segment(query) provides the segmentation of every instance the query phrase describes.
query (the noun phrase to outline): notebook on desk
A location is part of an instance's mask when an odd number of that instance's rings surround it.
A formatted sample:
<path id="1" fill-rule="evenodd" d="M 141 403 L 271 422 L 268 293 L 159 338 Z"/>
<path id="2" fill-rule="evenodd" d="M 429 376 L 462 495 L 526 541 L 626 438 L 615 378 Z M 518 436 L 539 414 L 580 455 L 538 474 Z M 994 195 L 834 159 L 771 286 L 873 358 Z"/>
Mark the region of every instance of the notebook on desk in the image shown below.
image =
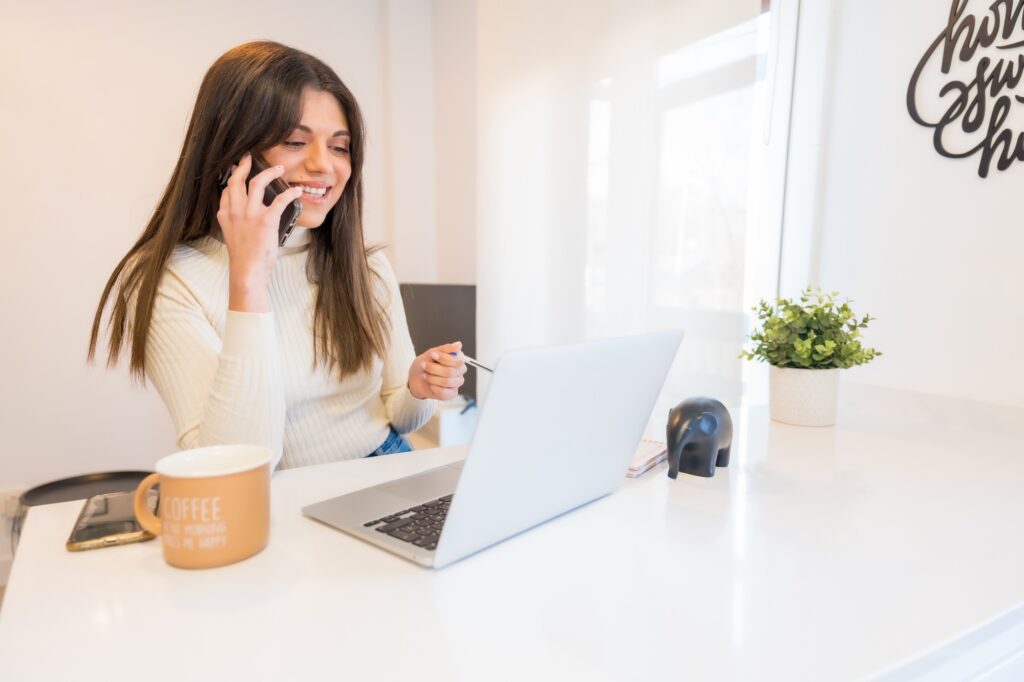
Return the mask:
<path id="1" fill-rule="evenodd" d="M 443 567 L 614 491 L 623 478 L 682 339 L 682 332 L 662 333 L 510 352 L 500 358 L 465 461 L 316 503 L 302 510 L 308 516 L 427 567 Z"/>

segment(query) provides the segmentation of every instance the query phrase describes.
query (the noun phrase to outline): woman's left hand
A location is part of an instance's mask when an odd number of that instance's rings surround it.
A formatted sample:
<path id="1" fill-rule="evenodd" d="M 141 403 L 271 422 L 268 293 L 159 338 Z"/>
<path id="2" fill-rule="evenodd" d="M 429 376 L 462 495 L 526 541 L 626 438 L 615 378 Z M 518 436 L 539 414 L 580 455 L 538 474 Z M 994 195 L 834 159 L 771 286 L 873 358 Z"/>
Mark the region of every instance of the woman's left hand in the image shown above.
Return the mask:
<path id="1" fill-rule="evenodd" d="M 442 400 L 450 400 L 456 396 L 459 388 L 464 382 L 464 375 L 467 370 L 464 360 L 460 357 L 449 354 L 461 351 L 462 344 L 458 341 L 429 349 L 415 359 L 409 371 L 408 387 L 413 396 L 419 399 L 432 398 Z"/>

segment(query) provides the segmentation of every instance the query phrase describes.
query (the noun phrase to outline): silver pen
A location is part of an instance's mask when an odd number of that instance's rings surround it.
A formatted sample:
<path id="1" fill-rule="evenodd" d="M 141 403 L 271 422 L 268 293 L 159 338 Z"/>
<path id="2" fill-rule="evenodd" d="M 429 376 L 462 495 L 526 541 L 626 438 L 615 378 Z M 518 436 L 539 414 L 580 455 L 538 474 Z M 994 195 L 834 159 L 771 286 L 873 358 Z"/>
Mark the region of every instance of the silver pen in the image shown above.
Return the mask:
<path id="1" fill-rule="evenodd" d="M 462 357 L 467 364 L 472 366 L 486 371 L 490 373 L 494 373 L 494 370 L 480 363 L 476 360 L 468 355 L 462 354 Z M 457 357 L 459 356 L 459 353 L 451 352 L 450 355 Z"/>

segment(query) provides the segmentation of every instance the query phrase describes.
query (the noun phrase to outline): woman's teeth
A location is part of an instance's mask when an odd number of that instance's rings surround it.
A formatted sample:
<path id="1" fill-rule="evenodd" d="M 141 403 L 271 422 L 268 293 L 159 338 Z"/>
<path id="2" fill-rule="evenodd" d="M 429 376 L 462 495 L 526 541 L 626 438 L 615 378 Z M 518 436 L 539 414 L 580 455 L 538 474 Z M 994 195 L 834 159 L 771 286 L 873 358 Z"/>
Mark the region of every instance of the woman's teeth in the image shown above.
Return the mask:
<path id="1" fill-rule="evenodd" d="M 328 189 L 326 188 L 316 188 L 300 185 L 293 185 L 302 189 L 304 194 L 308 194 L 313 197 L 323 197 Z"/>

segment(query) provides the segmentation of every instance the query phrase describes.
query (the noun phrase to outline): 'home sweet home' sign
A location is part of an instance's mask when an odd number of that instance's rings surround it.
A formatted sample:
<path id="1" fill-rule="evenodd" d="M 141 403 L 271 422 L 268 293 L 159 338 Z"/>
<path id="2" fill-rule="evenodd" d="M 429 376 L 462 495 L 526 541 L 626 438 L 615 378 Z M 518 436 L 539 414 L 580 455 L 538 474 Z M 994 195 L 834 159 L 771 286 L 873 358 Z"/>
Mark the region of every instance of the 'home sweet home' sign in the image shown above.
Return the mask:
<path id="1" fill-rule="evenodd" d="M 949 158 L 965 158 L 977 155 L 979 176 L 986 177 L 993 165 L 1002 172 L 1016 161 L 1024 161 L 1024 56 L 1024 0 L 952 0 L 946 25 L 923 54 L 911 78 L 907 92 L 907 106 L 911 117 L 919 124 L 933 129 L 933 144 L 938 153 Z"/>

